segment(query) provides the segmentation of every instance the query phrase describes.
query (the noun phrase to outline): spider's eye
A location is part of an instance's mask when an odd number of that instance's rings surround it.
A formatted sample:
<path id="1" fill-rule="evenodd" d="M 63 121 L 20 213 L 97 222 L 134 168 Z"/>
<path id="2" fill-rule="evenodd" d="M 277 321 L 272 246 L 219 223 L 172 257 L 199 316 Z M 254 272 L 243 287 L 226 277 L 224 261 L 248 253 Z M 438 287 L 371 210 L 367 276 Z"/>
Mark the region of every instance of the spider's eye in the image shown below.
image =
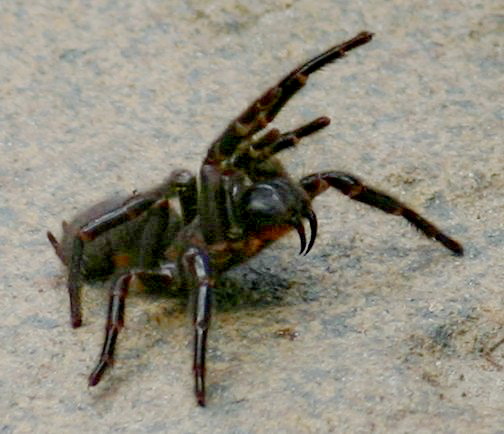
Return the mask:
<path id="1" fill-rule="evenodd" d="M 298 221 L 303 213 L 304 207 L 306 207 L 306 200 L 302 194 L 293 186 L 287 180 L 280 179 L 256 183 L 245 191 L 240 200 L 240 214 L 241 220 L 246 229 L 253 230 L 268 225 L 292 224 Z"/>
<path id="2" fill-rule="evenodd" d="M 308 197 L 302 190 L 284 178 L 275 179 L 256 183 L 247 189 L 241 197 L 239 207 L 239 216 L 242 227 L 246 232 L 258 233 L 271 226 L 290 225 L 296 229 L 299 235 L 301 244 L 300 253 L 308 254 L 315 240 L 317 231 L 317 222 L 315 214 L 311 209 Z M 302 222 L 303 217 L 309 220 L 311 232 L 310 239 L 307 247 L 305 232 Z"/>
<path id="3" fill-rule="evenodd" d="M 287 212 L 287 208 L 283 202 L 282 198 L 278 191 L 273 186 L 266 184 L 259 184 L 261 185 L 256 185 L 247 191 L 242 198 L 242 217 L 247 221 L 266 224 L 269 223 L 275 223 L 275 219 L 283 215 Z"/>

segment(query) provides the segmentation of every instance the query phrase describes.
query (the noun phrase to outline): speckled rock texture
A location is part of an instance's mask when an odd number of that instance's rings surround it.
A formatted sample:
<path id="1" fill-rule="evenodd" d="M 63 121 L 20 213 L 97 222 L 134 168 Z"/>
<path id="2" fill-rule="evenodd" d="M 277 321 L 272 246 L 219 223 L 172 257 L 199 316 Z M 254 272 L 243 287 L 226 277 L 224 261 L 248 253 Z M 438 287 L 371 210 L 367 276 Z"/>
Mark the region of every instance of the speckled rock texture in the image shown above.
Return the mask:
<path id="1" fill-rule="evenodd" d="M 0 15 L 0 433 L 119 432 L 123 433 L 504 432 L 504 201 L 502 3 L 496 0 L 385 1 L 363 2 L 320 0 L 111 1 L 1 0 Z M 46 239 L 46 229 L 60 234 L 60 222 L 108 196 L 148 188 L 179 166 L 197 171 L 209 142 L 254 98 L 300 62 L 363 30 L 375 32 L 375 40 L 315 75 L 274 123 L 285 131 L 323 114 L 332 118 L 331 126 L 281 156 L 296 178 L 318 170 L 338 169 L 350 172 L 412 206 L 464 244 L 467 254 L 460 259 L 416 232 L 405 222 L 330 191 L 315 201 L 321 231 L 311 254 L 300 258 L 294 233 L 246 265 L 236 269 L 222 282 L 211 331 L 208 366 L 208 408 L 197 408 L 193 395 L 191 369 L 191 323 L 182 302 L 157 295 L 133 294 L 128 298 L 126 327 L 120 337 L 116 365 L 96 389 L 86 385 L 101 346 L 107 299 L 107 283 L 85 286 L 83 298 L 84 326 L 70 329 L 65 274 Z"/>

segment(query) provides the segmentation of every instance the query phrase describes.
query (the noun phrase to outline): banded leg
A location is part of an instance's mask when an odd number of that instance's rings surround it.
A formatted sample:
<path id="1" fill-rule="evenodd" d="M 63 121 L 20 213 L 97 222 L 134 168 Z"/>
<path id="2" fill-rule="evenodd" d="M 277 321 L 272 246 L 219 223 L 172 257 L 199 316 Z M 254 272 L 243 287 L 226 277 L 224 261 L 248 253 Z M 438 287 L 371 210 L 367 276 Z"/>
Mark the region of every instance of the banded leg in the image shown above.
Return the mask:
<path id="1" fill-rule="evenodd" d="M 256 167 L 282 150 L 295 146 L 301 139 L 309 135 L 313 134 L 326 127 L 330 124 L 330 119 L 324 116 L 316 119 L 292 131 L 281 134 L 277 129 L 273 129 L 252 143 L 252 145 L 234 155 L 232 164 L 236 167 L 243 169 L 248 173 L 253 172 Z"/>
<path id="2" fill-rule="evenodd" d="M 184 255 L 182 259 L 182 264 L 186 280 L 192 283 L 196 289 L 194 304 L 194 349 L 193 368 L 195 383 L 195 393 L 198 405 L 205 406 L 205 378 L 206 370 L 205 365 L 207 338 L 211 315 L 212 296 L 213 278 L 212 280 L 209 264 L 209 259 L 206 253 L 196 248 L 190 248 Z"/>
<path id="3" fill-rule="evenodd" d="M 168 212 L 169 202 L 161 199 L 178 195 L 180 200 L 184 223 L 189 223 L 197 214 L 197 189 L 195 176 L 186 170 L 179 170 L 173 172 L 166 181 L 149 191 L 132 196 L 119 206 L 99 215 L 82 225 L 75 235 L 69 257 L 65 257 L 63 248 L 51 232 L 47 232 L 47 236 L 57 255 L 69 269 L 68 280 L 67 284 L 70 301 L 71 323 L 74 328 L 78 327 L 82 324 L 81 305 L 80 297 L 82 260 L 85 243 L 93 240 L 102 234 L 128 221 L 136 218 L 155 206 L 159 207 L 159 215 Z M 144 250 L 141 262 L 148 262 L 148 252 Z M 63 228 L 64 232 L 68 232 L 68 224 L 64 223 Z M 146 230 L 143 237 L 153 237 Z M 157 234 L 161 231 L 161 224 L 156 229 Z M 148 229 L 152 229 L 155 225 L 151 225 Z M 145 244 L 154 246 L 157 244 Z"/>
<path id="4" fill-rule="evenodd" d="M 301 179 L 300 184 L 312 199 L 325 191 L 330 187 L 334 187 L 350 198 L 367 204 L 379 209 L 389 214 L 401 216 L 407 220 L 415 227 L 429 237 L 439 242 L 456 255 L 463 256 L 463 249 L 462 245 L 445 234 L 433 224 L 404 204 L 386 194 L 368 187 L 351 174 L 335 171 L 331 171 L 309 175 Z"/>
<path id="5" fill-rule="evenodd" d="M 216 139 L 209 149 L 206 162 L 221 161 L 232 155 L 239 144 L 250 137 L 263 128 L 275 118 L 278 113 L 293 95 L 304 86 L 309 76 L 326 65 L 344 56 L 345 53 L 370 41 L 373 35 L 368 32 L 361 32 L 353 38 L 343 43 L 333 47 L 296 68 L 284 78 L 275 86 L 271 88 L 249 106 L 240 116 L 230 123 L 223 133 Z"/>
<path id="6" fill-rule="evenodd" d="M 111 286 L 104 341 L 103 346 L 98 363 L 90 375 L 88 381 L 89 386 L 94 386 L 98 384 L 106 370 L 113 365 L 114 359 L 115 348 L 118 335 L 124 325 L 124 321 L 125 301 L 133 278 L 136 278 L 143 282 L 153 279 L 160 280 L 167 286 L 171 285 L 174 280 L 173 267 L 166 266 L 156 272 L 142 271 L 131 272 L 121 275 Z"/>

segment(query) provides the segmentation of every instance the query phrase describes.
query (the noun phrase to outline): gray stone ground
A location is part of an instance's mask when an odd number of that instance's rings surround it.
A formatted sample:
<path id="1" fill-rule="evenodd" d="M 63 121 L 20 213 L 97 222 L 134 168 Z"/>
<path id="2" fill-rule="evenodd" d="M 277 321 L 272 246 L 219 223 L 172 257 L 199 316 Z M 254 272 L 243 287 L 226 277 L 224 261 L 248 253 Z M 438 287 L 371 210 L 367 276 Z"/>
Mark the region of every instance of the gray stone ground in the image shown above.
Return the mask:
<path id="1" fill-rule="evenodd" d="M 193 1 L 2 1 L 0 5 L 0 337 L 0 433 L 121 432 L 149 433 L 356 432 L 504 432 L 504 343 L 503 278 L 504 228 L 502 3 L 498 1 L 391 1 L 359 2 L 320 0 L 245 1 L 239 0 Z M 464 243 L 467 255 L 460 259 L 418 234 L 403 221 L 349 200 L 333 191 L 316 201 L 321 233 L 309 256 L 297 257 L 298 239 L 291 235 L 227 279 L 213 323 L 209 359 L 209 407 L 197 408 L 192 395 L 190 321 L 180 304 L 158 296 L 132 296 L 128 299 L 127 327 L 121 335 L 117 365 L 97 388 L 89 389 L 85 382 L 100 349 L 106 302 L 105 284 L 85 287 L 83 328 L 70 329 L 64 273 L 44 236 L 47 228 L 59 233 L 60 221 L 106 196 L 146 188 L 180 166 L 196 170 L 208 144 L 234 115 L 297 63 L 364 29 L 377 33 L 373 42 L 317 74 L 279 117 L 276 125 L 288 129 L 322 114 L 332 117 L 333 125 L 282 157 L 295 175 L 333 168 L 350 171 L 412 205 Z M 285 328 L 298 335 L 294 340 L 283 335 Z"/>

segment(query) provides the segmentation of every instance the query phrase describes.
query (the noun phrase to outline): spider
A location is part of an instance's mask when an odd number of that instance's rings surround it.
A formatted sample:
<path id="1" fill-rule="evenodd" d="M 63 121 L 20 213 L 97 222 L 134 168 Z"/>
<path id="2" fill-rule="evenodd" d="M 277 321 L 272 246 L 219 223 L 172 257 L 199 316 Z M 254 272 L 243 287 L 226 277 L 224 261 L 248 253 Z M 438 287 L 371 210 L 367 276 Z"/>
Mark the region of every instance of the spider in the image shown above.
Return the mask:
<path id="1" fill-rule="evenodd" d="M 291 178 L 275 155 L 283 150 L 294 146 L 303 138 L 329 125 L 328 117 L 320 117 L 294 130 L 282 133 L 276 128 L 257 136 L 276 116 L 293 95 L 302 88 L 311 74 L 372 39 L 373 33 L 361 32 L 351 39 L 333 47 L 296 68 L 256 100 L 239 116 L 230 123 L 224 131 L 211 145 L 201 165 L 198 183 L 196 176 L 185 170 L 176 170 L 162 183 L 148 191 L 103 202 L 78 215 L 71 223 L 63 222 L 63 237 L 59 242 L 51 232 L 46 233 L 57 255 L 68 269 L 68 285 L 71 323 L 74 328 L 82 324 L 80 292 L 83 280 L 112 276 L 103 347 L 97 364 L 89 377 L 89 386 L 96 386 L 113 362 L 117 337 L 124 324 L 125 303 L 129 288 L 135 282 L 145 286 L 158 285 L 166 289 L 189 290 L 195 293 L 193 304 L 194 338 L 193 371 L 197 404 L 205 407 L 205 355 L 212 308 L 212 296 L 217 276 L 234 266 L 244 262 L 293 229 L 297 231 L 300 241 L 300 254 L 308 254 L 317 236 L 317 218 L 311 206 L 312 199 L 332 187 L 352 199 L 362 202 L 393 215 L 402 216 L 428 237 L 438 241 L 456 255 L 463 255 L 463 247 L 409 207 L 386 194 L 365 185 L 354 175 L 337 171 L 326 171 L 305 176 L 296 182 Z M 180 216 L 169 201 L 178 197 L 181 210 Z M 310 223 L 310 237 L 308 243 L 303 223 L 304 218 Z"/>

